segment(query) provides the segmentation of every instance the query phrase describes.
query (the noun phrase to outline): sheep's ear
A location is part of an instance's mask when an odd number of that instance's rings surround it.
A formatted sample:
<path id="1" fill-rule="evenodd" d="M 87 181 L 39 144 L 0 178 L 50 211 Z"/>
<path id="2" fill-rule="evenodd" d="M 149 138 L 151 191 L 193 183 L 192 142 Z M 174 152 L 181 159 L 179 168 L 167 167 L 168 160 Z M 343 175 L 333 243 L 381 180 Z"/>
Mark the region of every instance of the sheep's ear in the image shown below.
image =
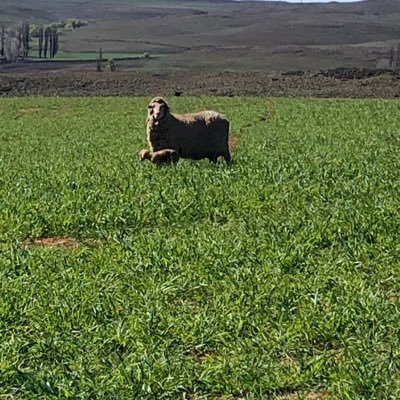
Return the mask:
<path id="1" fill-rule="evenodd" d="M 162 104 L 161 102 L 162 107 L 163 107 L 165 112 L 169 111 L 170 109 L 170 108 L 167 102 L 165 100 Z"/>

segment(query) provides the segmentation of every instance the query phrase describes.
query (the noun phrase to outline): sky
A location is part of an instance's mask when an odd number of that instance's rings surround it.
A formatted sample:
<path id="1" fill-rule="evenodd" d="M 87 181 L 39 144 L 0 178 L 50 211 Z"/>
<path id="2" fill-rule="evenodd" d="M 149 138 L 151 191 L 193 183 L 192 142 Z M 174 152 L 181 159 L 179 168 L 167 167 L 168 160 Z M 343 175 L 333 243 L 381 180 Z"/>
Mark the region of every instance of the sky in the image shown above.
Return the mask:
<path id="1" fill-rule="evenodd" d="M 340 3 L 348 2 L 363 1 L 361 0 L 303 0 L 303 3 L 327 3 L 331 1 L 342 2 Z M 291 3 L 299 3 L 302 1 L 300 0 L 284 0 Z M 262 0 L 265 1 L 277 1 L 275 0 Z"/>

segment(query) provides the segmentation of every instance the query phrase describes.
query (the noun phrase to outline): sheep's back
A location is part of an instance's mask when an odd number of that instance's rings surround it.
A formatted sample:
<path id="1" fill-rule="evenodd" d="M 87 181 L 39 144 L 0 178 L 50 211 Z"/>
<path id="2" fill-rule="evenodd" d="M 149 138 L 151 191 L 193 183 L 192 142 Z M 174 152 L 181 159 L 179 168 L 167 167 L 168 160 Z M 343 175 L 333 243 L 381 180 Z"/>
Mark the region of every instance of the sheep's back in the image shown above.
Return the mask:
<path id="1" fill-rule="evenodd" d="M 180 114 L 171 114 L 178 120 L 187 122 L 189 124 L 195 124 L 204 121 L 206 125 L 212 124 L 214 122 L 222 119 L 227 121 L 227 119 L 221 114 L 217 112 L 209 110 L 205 111 L 203 111 L 194 113 Z"/>
<path id="2" fill-rule="evenodd" d="M 174 114 L 174 127 L 171 127 L 170 135 L 171 145 L 179 152 L 182 157 L 199 158 L 210 156 L 215 153 L 223 153 L 226 149 L 228 145 L 229 125 L 229 121 L 222 115 L 214 111 L 204 111 L 202 112 L 178 115 Z"/>

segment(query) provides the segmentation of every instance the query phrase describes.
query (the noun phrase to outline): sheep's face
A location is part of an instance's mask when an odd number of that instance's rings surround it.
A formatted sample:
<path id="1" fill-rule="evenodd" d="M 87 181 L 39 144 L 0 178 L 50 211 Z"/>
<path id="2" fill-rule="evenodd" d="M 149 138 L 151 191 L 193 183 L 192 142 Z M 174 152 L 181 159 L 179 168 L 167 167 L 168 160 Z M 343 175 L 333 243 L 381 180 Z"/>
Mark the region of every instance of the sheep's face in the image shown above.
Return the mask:
<path id="1" fill-rule="evenodd" d="M 158 97 L 159 98 L 154 98 L 150 103 L 147 108 L 148 112 L 148 119 L 154 121 L 159 121 L 164 118 L 167 114 L 169 109 L 167 102 L 163 99 Z"/>

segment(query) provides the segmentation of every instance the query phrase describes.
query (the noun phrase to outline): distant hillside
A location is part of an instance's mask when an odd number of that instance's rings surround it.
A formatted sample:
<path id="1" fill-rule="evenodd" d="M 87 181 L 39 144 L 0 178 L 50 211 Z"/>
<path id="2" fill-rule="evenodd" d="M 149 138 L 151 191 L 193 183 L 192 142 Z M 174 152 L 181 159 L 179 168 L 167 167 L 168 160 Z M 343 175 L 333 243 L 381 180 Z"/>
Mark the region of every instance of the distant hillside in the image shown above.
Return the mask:
<path id="1" fill-rule="evenodd" d="M 159 0 L 138 1 L 108 0 L 75 0 L 68 2 L 61 0 L 2 0 L 0 7 L 0 23 L 7 25 L 15 24 L 25 19 L 32 23 L 46 23 L 72 17 L 82 18 L 89 21 L 89 26 L 70 32 L 64 32 L 60 41 L 60 49 L 69 52 L 84 52 L 97 51 L 100 47 L 107 52 L 130 53 L 138 54 L 146 52 L 155 57 L 149 63 L 121 63 L 120 68 L 222 70 L 277 70 L 318 69 L 345 66 L 374 68 L 379 62 L 383 65 L 391 48 L 396 50 L 400 40 L 400 0 L 370 0 L 354 3 L 300 4 L 278 2 L 251 1 L 241 2 L 224 0 L 218 1 L 205 1 L 175 0 L 166 2 Z"/>

